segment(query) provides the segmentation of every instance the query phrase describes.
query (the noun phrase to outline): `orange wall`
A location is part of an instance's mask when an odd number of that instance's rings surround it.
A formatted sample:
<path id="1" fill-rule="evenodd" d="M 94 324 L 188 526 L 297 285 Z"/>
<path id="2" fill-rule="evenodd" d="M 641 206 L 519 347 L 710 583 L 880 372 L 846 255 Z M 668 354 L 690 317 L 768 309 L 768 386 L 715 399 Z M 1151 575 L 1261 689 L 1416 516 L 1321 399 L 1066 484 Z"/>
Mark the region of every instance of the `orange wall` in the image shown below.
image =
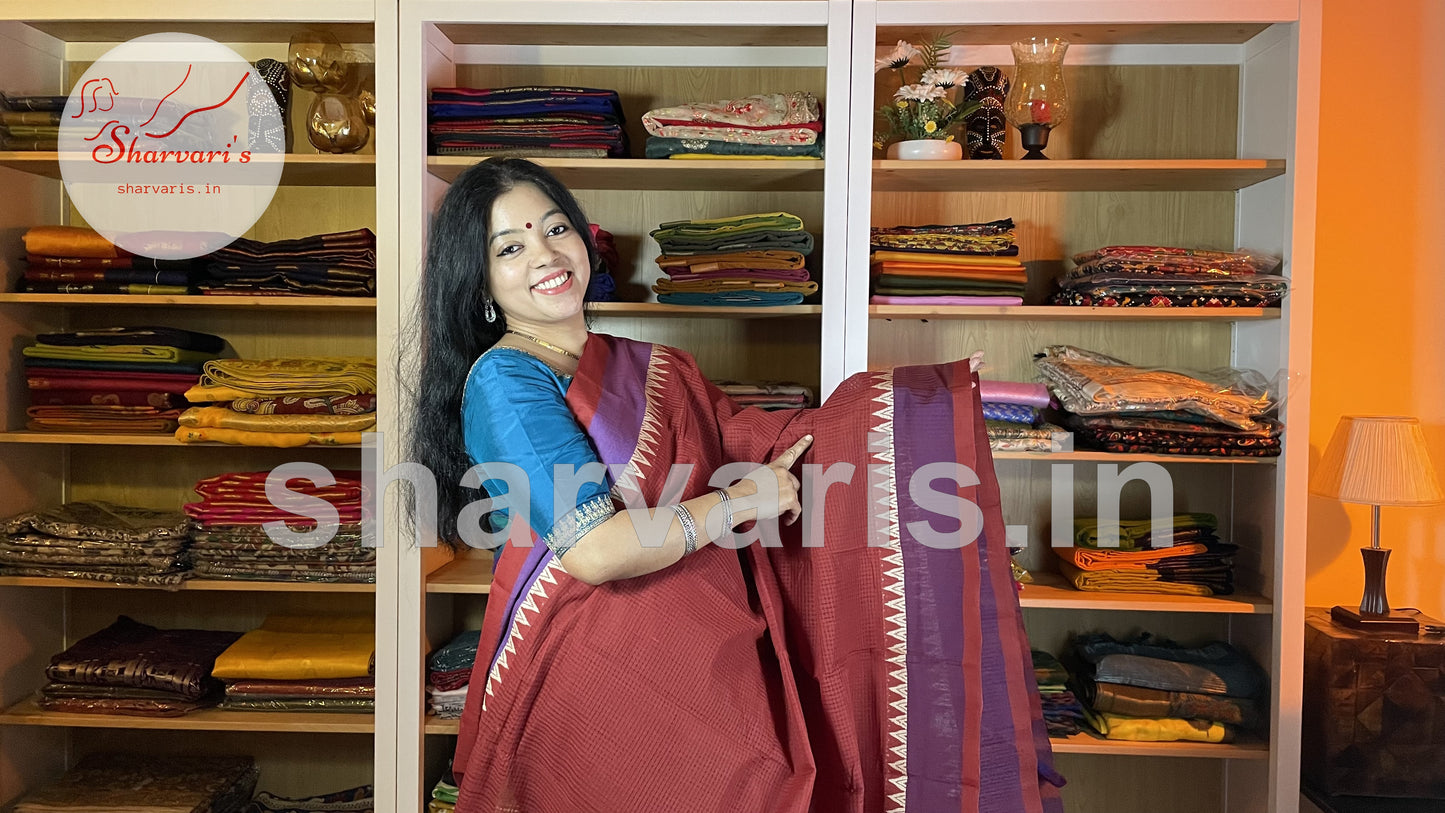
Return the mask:
<path id="1" fill-rule="evenodd" d="M 1406 414 L 1421 418 L 1437 472 L 1445 482 L 1445 218 L 1445 52 L 1439 39 L 1445 34 L 1445 0 L 1324 0 L 1313 360 L 1311 383 L 1311 459 L 1318 462 L 1340 416 L 1353 413 Z M 1382 508 L 1381 545 L 1392 549 L 1387 590 L 1392 607 L 1412 606 L 1445 619 L 1445 508 Z M 1358 604 L 1363 578 L 1358 547 L 1369 545 L 1370 507 L 1310 497 L 1307 602 L 1313 606 Z"/>

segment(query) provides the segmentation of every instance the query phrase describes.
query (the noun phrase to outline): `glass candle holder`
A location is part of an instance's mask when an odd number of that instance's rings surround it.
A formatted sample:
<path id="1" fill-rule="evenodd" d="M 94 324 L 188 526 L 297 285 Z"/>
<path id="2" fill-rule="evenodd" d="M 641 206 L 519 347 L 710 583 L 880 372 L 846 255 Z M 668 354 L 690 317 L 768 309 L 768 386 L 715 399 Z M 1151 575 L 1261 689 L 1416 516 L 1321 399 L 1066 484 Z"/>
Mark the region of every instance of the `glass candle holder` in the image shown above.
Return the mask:
<path id="1" fill-rule="evenodd" d="M 319 93 L 326 92 L 342 92 L 353 81 L 351 61 L 335 36 L 325 31 L 302 31 L 291 38 L 289 47 L 288 68 L 293 84 L 297 87 Z"/>
<path id="2" fill-rule="evenodd" d="M 368 144 L 370 133 L 360 102 L 353 96 L 329 93 L 323 93 L 316 96 L 309 109 L 307 117 L 307 133 L 310 143 L 320 151 L 325 153 L 340 154 L 356 152 Z"/>
<path id="3" fill-rule="evenodd" d="M 1022 145 L 1027 151 L 1023 159 L 1045 159 L 1042 151 L 1047 145 L 1049 132 L 1066 120 L 1069 108 L 1068 96 L 1063 77 L 1062 66 L 1069 42 L 1061 38 L 1037 37 L 1012 43 L 1012 49 L 1015 60 L 1015 70 L 1005 102 L 1005 115 L 1008 121 L 1019 130 Z"/>

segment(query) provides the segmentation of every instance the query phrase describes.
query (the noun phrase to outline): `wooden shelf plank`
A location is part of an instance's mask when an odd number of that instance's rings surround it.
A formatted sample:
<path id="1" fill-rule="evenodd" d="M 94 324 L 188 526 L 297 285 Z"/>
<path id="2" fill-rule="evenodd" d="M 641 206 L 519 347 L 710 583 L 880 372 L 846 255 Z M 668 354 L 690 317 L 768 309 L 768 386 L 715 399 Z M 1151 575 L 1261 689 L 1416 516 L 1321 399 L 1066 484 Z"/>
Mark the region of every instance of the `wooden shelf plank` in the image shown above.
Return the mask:
<path id="1" fill-rule="evenodd" d="M 1020 594 L 1020 605 L 1026 608 L 1047 609 L 1100 610 L 1134 612 L 1165 612 L 1231 614 L 1271 614 L 1273 607 L 1267 598 L 1251 595 L 1238 595 L 1218 597 L 1201 597 L 1147 594 L 1143 593 L 1103 593 L 1079 591 L 1070 586 L 1062 577 L 1051 573 L 1034 573 L 1035 582 L 1024 585 Z"/>
<path id="2" fill-rule="evenodd" d="M 1269 27 L 1269 23 L 1133 23 L 1083 24 L 1075 23 L 1054 26 L 1052 30 L 1076 45 L 1183 44 L 1243 44 Z M 942 25 L 950 31 L 950 42 L 956 46 L 1007 45 L 1015 41 L 1039 35 L 1037 25 L 985 24 L 954 27 L 938 21 L 937 12 L 929 11 L 929 27 L 911 27 L 902 20 L 907 14 L 899 14 L 889 7 L 894 4 L 886 3 L 880 6 L 878 14 L 877 45 L 890 48 L 899 38 L 913 43 L 930 41 L 937 33 L 937 26 Z"/>
<path id="3" fill-rule="evenodd" d="M 429 714 L 426 718 L 424 726 L 425 734 L 451 735 L 456 736 L 459 732 L 460 720 L 456 719 L 443 719 Z"/>
<path id="4" fill-rule="evenodd" d="M 770 25 L 744 26 L 691 25 L 513 24 L 457 22 L 437 24 L 438 30 L 454 44 L 529 46 L 735 47 L 771 47 L 794 48 L 802 46 L 823 47 L 827 46 L 827 32 L 824 26 L 780 25 L 776 20 Z"/>
<path id="5" fill-rule="evenodd" d="M 285 164 L 280 179 L 281 185 L 311 186 L 375 186 L 376 155 L 340 155 L 295 153 L 278 156 L 259 154 L 252 156 L 258 161 L 284 157 Z M 60 162 L 62 156 L 57 152 L 11 151 L 0 153 L 0 167 L 6 167 L 31 174 L 54 179 L 61 179 Z"/>
<path id="6" fill-rule="evenodd" d="M 1036 306 L 947 306 L 869 305 L 870 319 L 949 319 L 1047 321 L 1112 321 L 1127 322 L 1150 321 L 1201 321 L 1224 322 L 1279 319 L 1280 308 L 1185 308 Z"/>
<path id="7" fill-rule="evenodd" d="M 275 448 L 282 451 L 281 447 L 244 446 L 212 442 L 200 443 L 182 443 L 170 434 L 69 433 L 22 430 L 0 432 L 0 443 L 132 446 L 165 446 L 181 448 L 194 447 L 219 447 L 239 449 L 258 449 Z M 291 447 L 288 451 L 329 449 L 342 450 L 346 449 L 361 450 L 362 445 L 333 446 L 309 445 L 300 447 Z"/>
<path id="8" fill-rule="evenodd" d="M 369 297 L 309 296 L 257 296 L 155 295 L 51 294 L 29 293 L 0 293 L 0 304 L 46 305 L 70 307 L 103 306 L 148 307 L 186 307 L 222 309 L 242 308 L 268 310 L 318 309 L 323 310 L 375 311 L 377 299 Z"/>
<path id="9" fill-rule="evenodd" d="M 1051 453 L 995 451 L 992 456 L 994 460 L 1022 460 L 1040 462 L 1097 462 L 1126 464 L 1140 462 L 1150 462 L 1164 464 L 1229 464 L 1252 465 L 1274 465 L 1279 458 L 1273 457 L 1212 457 L 1180 455 L 1129 453 L 1115 453 L 1103 451 L 1083 450 L 1085 451 Z"/>
<path id="10" fill-rule="evenodd" d="M 0 587 L 26 587 L 173 591 L 177 590 L 192 591 L 308 593 L 375 593 L 375 585 L 366 583 L 271 582 L 264 581 L 189 579 L 176 586 L 119 584 L 86 579 L 0 575 Z"/>
<path id="11" fill-rule="evenodd" d="M 1253 739 L 1232 743 L 1163 742 L 1136 742 L 1101 739 L 1088 733 L 1081 733 L 1065 738 L 1051 738 L 1053 753 L 1092 754 L 1114 756 L 1179 757 L 1186 758 L 1267 760 L 1270 754 L 1268 742 Z"/>
<path id="12" fill-rule="evenodd" d="M 426 583 L 426 591 L 430 593 L 457 594 L 489 594 L 492 580 L 492 553 L 483 551 L 469 551 L 458 556 L 427 576 Z"/>
<path id="13" fill-rule="evenodd" d="M 817 316 L 821 313 L 821 306 L 815 305 L 770 306 L 760 307 L 736 306 L 696 306 L 667 304 L 654 302 L 600 302 L 587 305 L 587 313 L 600 317 L 698 318 L 758 319 L 767 318 Z"/>
<path id="14" fill-rule="evenodd" d="M 546 167 L 571 189 L 674 191 L 708 190 L 713 191 L 819 191 L 823 189 L 824 165 L 823 160 L 717 160 L 532 158 L 534 162 Z M 429 173 L 450 183 L 464 170 L 484 159 L 468 156 L 432 156 L 427 159 Z"/>
<path id="15" fill-rule="evenodd" d="M 180 716 L 167 718 L 101 714 L 53 712 L 40 709 L 34 696 L 13 705 L 0 716 L 0 725 L 155 730 L 189 730 L 245 732 L 334 733 L 370 734 L 374 732 L 374 715 L 369 713 L 238 711 L 206 709 Z"/>
<path id="16" fill-rule="evenodd" d="M 1105 191 L 1235 191 L 1283 174 L 1286 166 L 1283 159 L 1181 159 L 1158 160 L 922 161 L 884 160 L 873 161 L 872 187 L 875 192 L 948 192 Z"/>

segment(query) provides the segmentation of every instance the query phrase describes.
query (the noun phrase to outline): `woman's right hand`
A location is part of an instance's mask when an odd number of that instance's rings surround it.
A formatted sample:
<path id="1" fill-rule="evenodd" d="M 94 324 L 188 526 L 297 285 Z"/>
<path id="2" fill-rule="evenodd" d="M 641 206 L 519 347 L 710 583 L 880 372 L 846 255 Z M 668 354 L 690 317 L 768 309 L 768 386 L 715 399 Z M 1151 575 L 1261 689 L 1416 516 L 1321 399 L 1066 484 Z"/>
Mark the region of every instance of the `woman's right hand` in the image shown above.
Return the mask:
<path id="1" fill-rule="evenodd" d="M 751 472 L 740 484 L 755 484 L 756 488 L 771 480 L 776 482 L 778 499 L 776 503 L 758 504 L 756 520 L 764 520 L 782 516 L 784 524 L 791 525 L 801 515 L 800 492 L 800 482 L 790 471 L 813 441 L 813 435 L 805 435 L 771 462 Z"/>

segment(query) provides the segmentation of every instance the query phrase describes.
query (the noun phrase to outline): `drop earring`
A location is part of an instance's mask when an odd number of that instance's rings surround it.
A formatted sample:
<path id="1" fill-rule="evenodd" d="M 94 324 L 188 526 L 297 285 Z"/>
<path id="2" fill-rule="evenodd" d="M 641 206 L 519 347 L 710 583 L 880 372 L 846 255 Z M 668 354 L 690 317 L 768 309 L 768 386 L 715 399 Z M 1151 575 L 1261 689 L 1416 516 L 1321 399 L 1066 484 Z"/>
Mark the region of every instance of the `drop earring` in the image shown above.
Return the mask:
<path id="1" fill-rule="evenodd" d="M 497 314 L 492 299 L 488 298 L 486 301 L 484 308 L 484 318 L 489 323 L 494 323 L 497 319 Z"/>

